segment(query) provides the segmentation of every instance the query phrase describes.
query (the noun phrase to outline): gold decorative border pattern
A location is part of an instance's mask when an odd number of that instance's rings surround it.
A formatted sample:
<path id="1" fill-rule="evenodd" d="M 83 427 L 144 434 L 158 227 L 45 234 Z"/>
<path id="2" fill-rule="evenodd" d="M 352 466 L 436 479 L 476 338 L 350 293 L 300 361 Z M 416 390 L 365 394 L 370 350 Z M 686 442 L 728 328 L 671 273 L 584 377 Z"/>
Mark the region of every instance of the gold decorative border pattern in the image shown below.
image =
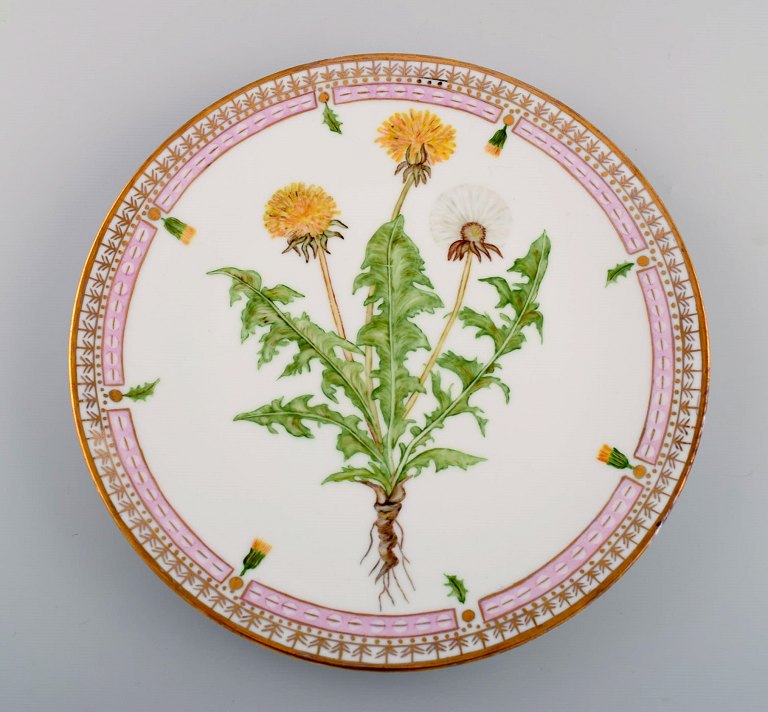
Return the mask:
<path id="1" fill-rule="evenodd" d="M 118 198 L 99 232 L 83 272 L 74 309 L 70 350 L 70 367 L 73 407 L 81 444 L 98 490 L 122 531 L 154 570 L 184 598 L 215 620 L 241 634 L 273 648 L 319 662 L 372 669 L 413 669 L 462 662 L 521 644 L 567 619 L 611 585 L 644 550 L 681 490 L 698 445 L 708 386 L 708 347 L 701 298 L 688 256 L 663 205 L 637 169 L 601 134 L 576 113 L 536 89 L 493 71 L 451 60 L 409 55 L 366 55 L 323 61 L 277 73 L 230 95 L 208 108 L 174 134 L 141 168 Z M 318 92 L 377 81 L 434 85 L 475 97 L 524 118 L 558 138 L 598 170 L 625 205 L 648 244 L 647 255 L 662 277 L 675 331 L 675 385 L 672 410 L 657 464 L 626 522 L 576 574 L 549 593 L 488 624 L 474 621 L 451 633 L 427 637 L 383 640 L 336 634 L 295 623 L 254 608 L 205 573 L 172 544 L 143 507 L 119 460 L 105 413 L 109 403 L 100 361 L 107 294 L 131 234 L 183 163 L 203 145 L 234 124 L 275 103 L 312 91 Z"/>

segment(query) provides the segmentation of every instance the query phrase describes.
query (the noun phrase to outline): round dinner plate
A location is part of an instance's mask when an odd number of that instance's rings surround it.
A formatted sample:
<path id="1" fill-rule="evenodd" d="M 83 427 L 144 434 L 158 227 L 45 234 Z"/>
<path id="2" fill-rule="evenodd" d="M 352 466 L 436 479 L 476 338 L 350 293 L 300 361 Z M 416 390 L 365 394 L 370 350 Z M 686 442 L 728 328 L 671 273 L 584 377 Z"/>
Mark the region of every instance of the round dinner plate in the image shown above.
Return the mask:
<path id="1" fill-rule="evenodd" d="M 77 294 L 71 336 L 70 378 L 77 432 L 94 482 L 117 524 L 149 565 L 186 600 L 220 623 L 258 643 L 310 660 L 352 668 L 412 669 L 466 662 L 521 644 L 572 616 L 619 578 L 647 546 L 681 490 L 695 454 L 706 403 L 708 360 L 704 313 L 693 269 L 675 226 L 651 186 L 624 155 L 586 120 L 550 96 L 503 74 L 458 61 L 408 55 L 365 55 L 315 62 L 261 79 L 210 106 L 166 140 L 128 183 L 107 216 L 88 257 Z"/>

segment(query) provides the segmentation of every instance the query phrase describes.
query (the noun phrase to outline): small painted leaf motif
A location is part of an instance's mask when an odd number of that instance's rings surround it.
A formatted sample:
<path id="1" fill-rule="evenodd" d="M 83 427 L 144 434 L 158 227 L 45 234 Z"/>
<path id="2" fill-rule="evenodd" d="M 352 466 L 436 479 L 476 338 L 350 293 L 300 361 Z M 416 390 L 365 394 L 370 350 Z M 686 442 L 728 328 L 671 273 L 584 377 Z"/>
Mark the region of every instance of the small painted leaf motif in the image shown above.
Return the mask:
<path id="1" fill-rule="evenodd" d="M 607 273 L 606 285 L 617 282 L 619 277 L 628 275 L 634 265 L 634 262 L 628 261 L 626 262 L 617 264 L 616 266 L 608 270 Z"/>
<path id="2" fill-rule="evenodd" d="M 341 126 L 343 125 L 338 116 L 331 108 L 327 102 L 323 111 L 323 123 L 327 125 L 331 132 L 342 134 Z"/>
<path id="3" fill-rule="evenodd" d="M 154 394 L 156 385 L 160 382 L 159 378 L 152 382 L 147 382 L 141 385 L 132 387 L 124 395 L 124 397 L 136 401 L 144 401 L 150 396 Z"/>
<path id="4" fill-rule="evenodd" d="M 455 575 L 444 574 L 446 580 L 444 585 L 448 587 L 449 589 L 448 597 L 455 597 L 463 605 L 466 601 L 467 595 L 469 591 L 465 585 L 463 580 Z"/>

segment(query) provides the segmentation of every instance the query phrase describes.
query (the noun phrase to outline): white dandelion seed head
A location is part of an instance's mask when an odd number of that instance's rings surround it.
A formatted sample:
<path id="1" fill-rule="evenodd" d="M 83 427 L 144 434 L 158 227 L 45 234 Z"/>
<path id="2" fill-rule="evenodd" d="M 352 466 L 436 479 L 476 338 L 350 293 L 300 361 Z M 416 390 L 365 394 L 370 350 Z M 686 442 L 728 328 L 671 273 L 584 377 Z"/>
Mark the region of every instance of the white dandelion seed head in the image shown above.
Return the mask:
<path id="1" fill-rule="evenodd" d="M 465 184 L 456 186 L 441 194 L 435 202 L 430 215 L 430 227 L 433 238 L 438 244 L 447 247 L 463 237 L 462 230 L 466 225 L 474 223 L 485 228 L 485 241 L 495 245 L 502 245 L 509 237 L 512 219 L 511 211 L 505 201 L 496 191 L 481 185 Z"/>

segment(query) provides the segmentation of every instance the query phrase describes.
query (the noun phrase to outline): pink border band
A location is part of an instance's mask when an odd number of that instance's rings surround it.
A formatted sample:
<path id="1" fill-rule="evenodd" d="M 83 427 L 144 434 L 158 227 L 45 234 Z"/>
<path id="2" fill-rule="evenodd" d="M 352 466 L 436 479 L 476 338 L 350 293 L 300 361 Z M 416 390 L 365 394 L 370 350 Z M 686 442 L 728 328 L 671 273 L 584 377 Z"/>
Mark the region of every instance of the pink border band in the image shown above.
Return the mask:
<path id="1" fill-rule="evenodd" d="M 233 572 L 232 568 L 205 545 L 193 532 L 167 501 L 146 464 L 134 430 L 130 409 L 116 409 L 108 411 L 109 422 L 119 457 L 139 497 L 144 505 L 174 543 L 192 560 L 218 582 L 222 582 Z"/>
<path id="2" fill-rule="evenodd" d="M 199 150 L 176 172 L 175 177 L 162 191 L 154 203 L 165 212 L 171 209 L 189 185 L 210 165 L 227 151 L 247 138 L 284 119 L 316 108 L 317 104 L 314 91 L 275 104 L 232 126 L 207 143 Z"/>
<path id="3" fill-rule="evenodd" d="M 143 221 L 139 221 L 120 261 L 110 291 L 104 319 L 102 359 L 105 386 L 118 386 L 124 383 L 122 356 L 124 333 L 130 301 L 137 276 L 145 256 L 156 233 L 156 227 Z"/>
<path id="4" fill-rule="evenodd" d="M 362 85 L 337 87 L 333 89 L 334 104 L 342 104 L 357 101 L 374 99 L 379 100 L 406 100 L 427 103 L 465 111 L 491 122 L 497 122 L 502 112 L 501 108 L 462 93 L 454 92 L 441 87 L 407 84 L 372 83 Z"/>
<path id="5" fill-rule="evenodd" d="M 624 477 L 614 491 L 607 504 L 593 521 L 563 552 L 541 568 L 525 579 L 504 590 L 481 599 L 479 605 L 484 621 L 489 621 L 511 612 L 554 589 L 585 564 L 604 542 L 615 532 L 642 492 L 642 486 L 628 478 Z"/>
<path id="6" fill-rule="evenodd" d="M 261 584 L 253 580 L 243 593 L 243 600 L 267 612 L 274 613 L 302 625 L 309 625 L 331 631 L 370 637 L 400 637 L 417 636 L 449 632 L 459 628 L 454 609 L 447 609 L 423 613 L 399 616 L 358 614 L 326 608 L 290 596 Z"/>
<path id="7" fill-rule="evenodd" d="M 635 452 L 636 457 L 650 464 L 655 464 L 659 456 L 670 415 L 674 381 L 674 338 L 671 316 L 660 275 L 654 266 L 637 272 L 637 276 L 645 300 L 650 326 L 652 354 L 652 378 L 651 391 L 644 429 Z"/>
<path id="8" fill-rule="evenodd" d="M 581 157 L 552 135 L 524 119 L 520 119 L 513 132 L 552 157 L 570 173 L 590 193 L 606 214 L 619 235 L 628 253 L 633 254 L 648 247 L 633 219 L 620 200 L 601 176 Z"/>

